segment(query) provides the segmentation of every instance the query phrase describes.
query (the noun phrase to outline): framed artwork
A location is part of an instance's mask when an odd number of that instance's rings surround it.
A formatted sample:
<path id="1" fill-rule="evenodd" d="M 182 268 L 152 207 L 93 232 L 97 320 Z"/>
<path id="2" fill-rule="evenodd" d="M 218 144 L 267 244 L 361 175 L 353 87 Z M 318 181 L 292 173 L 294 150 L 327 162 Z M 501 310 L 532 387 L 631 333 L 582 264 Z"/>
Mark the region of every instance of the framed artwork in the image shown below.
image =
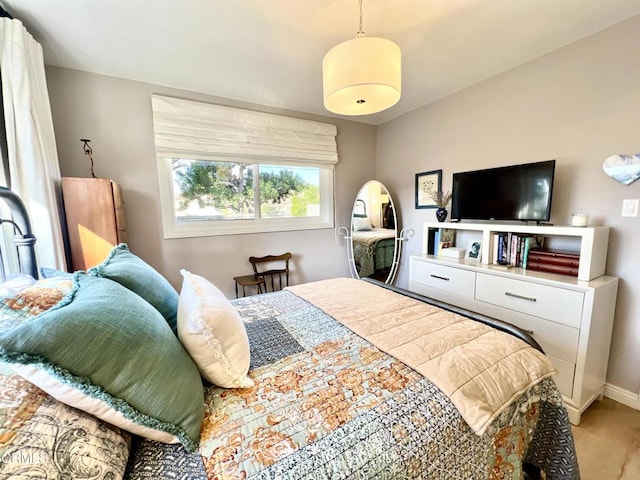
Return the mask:
<path id="1" fill-rule="evenodd" d="M 418 173 L 415 176 L 415 209 L 428 208 L 438 208 L 437 204 L 428 194 L 429 190 L 442 191 L 442 170 L 435 170 L 433 171 Z"/>

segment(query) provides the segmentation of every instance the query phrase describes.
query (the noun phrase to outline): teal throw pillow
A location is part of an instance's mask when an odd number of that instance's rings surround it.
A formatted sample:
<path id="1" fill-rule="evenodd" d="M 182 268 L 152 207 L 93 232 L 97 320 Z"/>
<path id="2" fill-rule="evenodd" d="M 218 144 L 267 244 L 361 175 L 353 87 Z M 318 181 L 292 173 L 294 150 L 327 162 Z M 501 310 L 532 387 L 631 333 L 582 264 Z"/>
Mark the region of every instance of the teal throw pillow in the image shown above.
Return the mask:
<path id="1" fill-rule="evenodd" d="M 0 331 L 0 359 L 11 363 L 14 370 L 58 400 L 85 411 L 121 428 L 151 439 L 168 443 L 181 442 L 190 452 L 197 448 L 204 407 L 202 381 L 197 368 L 158 311 L 140 297 L 113 281 L 76 272 L 71 292 L 53 307 L 25 321 L 13 323 L 13 327 Z"/>
<path id="2" fill-rule="evenodd" d="M 40 278 L 44 278 L 67 277 L 71 279 L 72 273 L 65 272 L 60 270 L 46 267 L 41 267 L 39 271 Z"/>
<path id="3" fill-rule="evenodd" d="M 126 244 L 120 244 L 114 247 L 105 261 L 87 271 L 92 275 L 111 279 L 140 296 L 156 308 L 168 322 L 173 331 L 177 336 L 177 311 L 179 299 L 178 293 L 165 278 L 152 267 L 137 256 L 130 252 Z"/>

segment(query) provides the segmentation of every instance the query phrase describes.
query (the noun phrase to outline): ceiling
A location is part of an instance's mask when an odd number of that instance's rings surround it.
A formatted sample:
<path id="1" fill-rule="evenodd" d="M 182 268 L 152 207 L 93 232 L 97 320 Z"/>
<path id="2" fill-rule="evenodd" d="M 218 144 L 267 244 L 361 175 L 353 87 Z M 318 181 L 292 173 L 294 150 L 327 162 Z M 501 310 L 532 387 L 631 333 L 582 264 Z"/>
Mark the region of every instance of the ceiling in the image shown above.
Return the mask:
<path id="1" fill-rule="evenodd" d="M 324 55 L 334 45 L 354 37 L 358 26 L 358 0 L 0 0 L 1 4 L 16 18 L 20 19 L 43 46 L 46 64 L 173 87 L 292 110 L 334 116 L 323 108 L 321 63 Z M 395 41 L 402 49 L 403 85 L 402 97 L 394 107 L 376 114 L 350 118 L 364 123 L 380 124 L 640 13 L 640 0 L 364 0 L 364 29 L 369 36 L 381 36 Z"/>

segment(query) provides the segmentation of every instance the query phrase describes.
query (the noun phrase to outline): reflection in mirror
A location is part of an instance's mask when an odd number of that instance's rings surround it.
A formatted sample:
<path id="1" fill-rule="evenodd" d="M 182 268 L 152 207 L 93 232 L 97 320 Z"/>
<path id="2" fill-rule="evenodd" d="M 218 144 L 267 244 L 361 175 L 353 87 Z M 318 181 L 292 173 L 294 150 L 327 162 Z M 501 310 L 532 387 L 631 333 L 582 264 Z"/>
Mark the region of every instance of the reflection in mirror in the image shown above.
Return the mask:
<path id="1" fill-rule="evenodd" d="M 354 202 L 351 220 L 351 266 L 357 278 L 368 277 L 392 284 L 399 255 L 399 247 L 396 215 L 393 201 L 386 187 L 380 181 L 369 181 L 359 191 Z"/>

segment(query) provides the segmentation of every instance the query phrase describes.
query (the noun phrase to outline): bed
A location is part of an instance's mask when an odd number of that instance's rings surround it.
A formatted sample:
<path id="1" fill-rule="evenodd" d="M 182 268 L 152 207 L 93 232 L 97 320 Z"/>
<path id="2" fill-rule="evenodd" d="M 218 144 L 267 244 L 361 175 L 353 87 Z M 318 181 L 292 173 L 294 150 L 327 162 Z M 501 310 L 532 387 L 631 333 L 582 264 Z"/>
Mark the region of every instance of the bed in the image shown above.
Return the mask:
<path id="1" fill-rule="evenodd" d="M 395 229 L 371 228 L 372 229 L 361 231 L 357 230 L 352 232 L 353 247 L 353 255 L 356 268 L 358 275 L 362 278 L 372 276 L 381 272 L 388 272 L 393 264 L 396 245 L 396 233 Z"/>
<path id="2" fill-rule="evenodd" d="M 513 327 L 374 282 L 350 279 L 331 279 L 230 301 L 219 297 L 214 286 L 202 278 L 183 270 L 184 283 L 179 294 L 154 270 L 122 244 L 96 270 L 69 275 L 58 271 L 17 292 L 6 292 L 0 312 L 0 478 L 163 479 L 287 479 L 389 478 L 470 479 L 535 478 L 541 468 L 547 479 L 579 479 L 579 473 L 570 426 L 548 362 L 533 339 Z M 191 335 L 191 327 L 201 328 L 210 314 L 219 322 L 203 335 Z M 168 414 L 156 404 L 165 402 L 179 406 Z M 118 347 L 117 338 L 136 337 L 134 342 Z M 77 365 L 64 364 L 74 355 L 82 359 Z M 97 399 L 100 408 L 91 411 L 90 398 Z M 232 320 L 223 330 L 214 330 L 226 319 Z M 171 425 L 165 415 L 179 416 Z M 74 391 L 61 393 L 60 385 Z M 105 365 L 112 365 L 105 380 Z"/>

